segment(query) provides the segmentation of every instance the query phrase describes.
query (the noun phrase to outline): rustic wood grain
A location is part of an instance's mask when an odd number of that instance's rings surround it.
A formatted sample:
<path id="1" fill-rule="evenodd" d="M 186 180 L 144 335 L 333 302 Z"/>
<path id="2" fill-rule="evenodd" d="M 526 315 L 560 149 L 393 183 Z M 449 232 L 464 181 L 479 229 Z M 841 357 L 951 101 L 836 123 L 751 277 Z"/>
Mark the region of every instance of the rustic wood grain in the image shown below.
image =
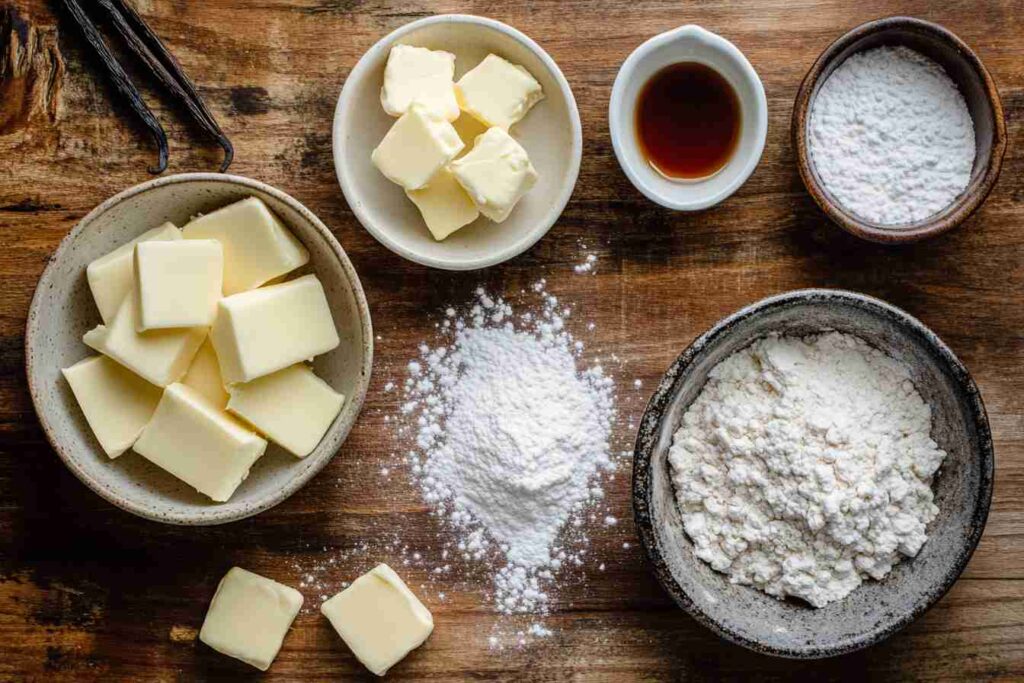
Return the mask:
<path id="1" fill-rule="evenodd" d="M 384 416 L 396 410 L 397 395 L 382 390 L 432 329 L 432 314 L 450 301 L 463 301 L 478 283 L 510 293 L 544 276 L 555 294 L 578 305 L 575 325 L 595 321 L 588 348 L 619 355 L 620 446 L 629 447 L 629 427 L 663 370 L 690 340 L 721 317 L 763 296 L 805 286 L 844 287 L 884 298 L 918 316 L 944 338 L 972 370 L 989 409 L 997 452 L 997 488 L 987 531 L 964 576 L 937 606 L 905 631 L 878 647 L 829 661 L 801 663 L 765 658 L 723 642 L 674 608 L 645 567 L 632 528 L 627 470 L 606 485 L 608 507 L 622 523 L 592 530 L 593 561 L 567 574 L 551 620 L 557 635 L 522 649 L 490 650 L 486 641 L 497 620 L 485 601 L 486 582 L 477 575 L 431 604 L 438 626 L 429 643 L 394 670 L 392 677 L 619 681 L 732 678 L 1024 678 L 1024 307 L 1024 200 L 1022 134 L 1024 127 L 1024 50 L 1020 38 L 1021 2 L 927 2 L 759 0 L 690 3 L 641 1 L 416 2 L 296 0 L 139 0 L 135 3 L 193 76 L 237 148 L 233 171 L 276 185 L 304 202 L 332 228 L 362 276 L 379 338 L 374 380 L 363 416 L 337 458 L 301 492 L 257 518 L 217 528 L 189 529 L 144 522 L 108 505 L 72 477 L 46 444 L 31 408 L 22 367 L 24 322 L 32 291 L 49 255 L 74 222 L 107 196 L 147 178 L 154 152 L 124 107 L 115 104 L 76 34 L 57 20 L 47 0 L 0 0 L 0 651 L 0 680 L 182 680 L 248 677 L 254 672 L 194 641 L 217 580 L 234 563 L 297 586 L 315 568 L 321 589 L 329 593 L 377 560 L 401 561 L 397 551 L 369 557 L 357 547 L 365 538 L 391 534 L 412 548 L 433 548 L 439 530 L 401 471 L 380 476 L 394 438 Z M 337 93 L 357 58 L 383 34 L 414 18 L 453 10 L 485 15 L 517 26 L 544 46 L 564 70 L 581 108 L 585 147 L 579 183 L 563 218 L 537 246 L 512 262 L 479 273 L 451 274 L 410 265 L 375 242 L 354 219 L 338 189 L 331 161 L 330 124 Z M 792 102 L 802 74 L 827 43 L 855 24 L 897 11 L 943 23 L 975 47 L 1001 88 L 1011 141 L 1000 182 L 980 213 L 954 233 L 917 245 L 891 249 L 859 242 L 826 223 L 799 184 L 788 128 Z M 721 33 L 743 48 L 765 83 L 769 106 L 769 136 L 762 163 L 744 187 L 722 206 L 694 216 L 654 208 L 628 184 L 614 160 L 607 129 L 607 102 L 618 65 L 635 46 L 651 35 L 691 21 Z M 321 598 L 305 588 L 308 601 L 267 680 L 353 678 L 364 674 L 315 610 Z M 171 138 L 171 172 L 215 169 L 220 153 L 165 100 L 148 93 Z M 571 268 L 590 251 L 599 255 L 596 275 L 576 275 Z M 413 586 L 428 580 L 424 566 L 402 568 Z"/>

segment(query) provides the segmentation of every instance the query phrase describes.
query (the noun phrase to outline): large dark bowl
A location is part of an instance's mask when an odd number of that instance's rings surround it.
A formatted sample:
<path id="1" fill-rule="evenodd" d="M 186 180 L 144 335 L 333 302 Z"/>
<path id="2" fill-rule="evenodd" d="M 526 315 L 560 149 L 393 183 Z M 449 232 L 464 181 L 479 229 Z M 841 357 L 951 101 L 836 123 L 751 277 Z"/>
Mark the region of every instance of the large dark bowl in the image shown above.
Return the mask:
<path id="1" fill-rule="evenodd" d="M 874 298 L 839 290 L 801 290 L 762 300 L 731 315 L 695 340 L 670 367 L 645 411 L 636 444 L 633 485 L 633 501 L 638 533 L 659 581 L 680 606 L 694 618 L 723 637 L 761 653 L 794 658 L 820 658 L 842 654 L 880 642 L 906 626 L 940 599 L 960 576 L 982 535 L 991 501 L 995 462 L 990 431 L 981 397 L 966 368 L 931 330 L 903 311 Z M 695 557 L 675 502 L 667 455 L 683 414 L 703 387 L 711 369 L 727 356 L 771 332 L 807 336 L 827 329 L 855 335 L 907 365 L 919 392 L 932 408 L 932 438 L 948 453 L 934 484 L 939 515 L 928 527 L 929 538 L 917 556 L 899 563 L 883 581 L 867 581 L 847 597 L 818 610 L 796 600 L 781 601 L 751 587 L 736 585 Z"/>

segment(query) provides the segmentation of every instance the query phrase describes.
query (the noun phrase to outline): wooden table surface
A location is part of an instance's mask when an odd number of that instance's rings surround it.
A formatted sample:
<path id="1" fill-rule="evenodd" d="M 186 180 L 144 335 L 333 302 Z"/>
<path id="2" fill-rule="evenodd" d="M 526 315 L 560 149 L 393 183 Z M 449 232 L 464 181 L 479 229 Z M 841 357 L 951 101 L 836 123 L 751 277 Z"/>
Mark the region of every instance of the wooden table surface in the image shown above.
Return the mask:
<path id="1" fill-rule="evenodd" d="M 57 19 L 48 0 L 0 0 L 0 643 L 0 680 L 182 680 L 248 677 L 256 671 L 212 651 L 194 639 L 218 580 L 235 563 L 295 586 L 314 573 L 306 604 L 267 679 L 362 677 L 362 670 L 316 610 L 321 598 L 380 560 L 401 563 L 401 547 L 432 553 L 439 529 L 401 467 L 382 479 L 395 436 L 385 417 L 398 409 L 398 397 L 383 390 L 433 329 L 433 315 L 447 303 L 463 301 L 480 282 L 497 292 L 516 291 L 542 276 L 557 296 L 578 305 L 574 326 L 593 352 L 617 353 L 620 419 L 616 442 L 629 448 L 634 420 L 661 374 L 687 343 L 719 318 L 766 295 L 809 286 L 842 287 L 878 296 L 907 310 L 937 331 L 973 372 L 989 411 L 998 459 L 995 497 L 983 541 L 958 584 L 922 619 L 881 646 L 825 662 L 794 662 L 763 657 L 724 642 L 674 607 L 646 568 L 632 528 L 628 464 L 606 486 L 606 507 L 622 522 L 591 529 L 591 559 L 562 576 L 550 625 L 556 633 L 524 648 L 489 649 L 488 635 L 517 623 L 499 620 L 486 600 L 487 580 L 478 570 L 451 586 L 444 601 L 427 594 L 438 627 L 427 644 L 394 669 L 392 677 L 605 680 L 814 676 L 824 678 L 1018 678 L 1024 676 L 1024 276 L 1024 45 L 1020 38 L 1021 2 L 757 0 L 695 3 L 638 1 L 422 2 L 295 0 L 136 0 L 136 4 L 196 81 L 237 148 L 233 172 L 276 185 L 305 203 L 333 230 L 361 275 L 378 335 L 374 378 L 363 414 L 344 447 L 327 468 L 285 503 L 253 519 L 214 528 L 181 528 L 142 521 L 105 502 L 70 475 L 45 441 L 30 402 L 23 367 L 23 329 L 35 283 L 57 243 L 84 214 L 108 196 L 147 179 L 154 151 L 123 105 L 116 105 L 75 32 Z M 337 93 L 358 57 L 385 33 L 415 18 L 456 10 L 490 16 L 518 27 L 540 43 L 560 65 L 573 88 L 583 118 L 584 156 L 576 192 L 556 227 L 528 253 L 484 272 L 454 274 L 418 267 L 387 251 L 359 225 L 344 201 L 333 173 L 330 126 Z M 798 177 L 789 131 L 791 106 L 803 73 L 828 42 L 860 22 L 898 12 L 941 22 L 976 48 L 1001 89 L 1011 138 L 1000 181 L 984 207 L 955 233 L 897 249 L 861 243 L 828 224 L 807 196 Z M 763 158 L 750 180 L 724 205 L 694 216 L 657 209 L 630 186 L 614 160 L 605 115 L 616 68 L 634 47 L 657 32 L 696 22 L 736 42 L 762 76 L 769 100 L 769 134 Z M 170 172 L 215 170 L 220 154 L 166 102 L 148 93 L 172 140 Z M 599 256 L 595 275 L 577 275 L 572 268 L 592 252 Z M 400 568 L 414 587 L 427 579 L 424 565 Z"/>

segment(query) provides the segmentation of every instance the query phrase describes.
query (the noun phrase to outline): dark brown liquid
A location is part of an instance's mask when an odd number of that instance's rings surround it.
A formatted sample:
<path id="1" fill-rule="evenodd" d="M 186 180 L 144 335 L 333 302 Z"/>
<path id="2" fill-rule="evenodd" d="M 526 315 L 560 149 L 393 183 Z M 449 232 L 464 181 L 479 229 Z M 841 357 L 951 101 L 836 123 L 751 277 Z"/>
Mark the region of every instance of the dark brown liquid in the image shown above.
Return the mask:
<path id="1" fill-rule="evenodd" d="M 635 124 L 641 152 L 654 167 L 669 178 L 694 179 L 712 175 L 723 167 L 734 153 L 740 134 L 741 109 L 739 99 L 730 84 L 717 71 L 700 63 L 684 62 L 665 67 L 650 78 L 641 90 L 636 107 Z"/>

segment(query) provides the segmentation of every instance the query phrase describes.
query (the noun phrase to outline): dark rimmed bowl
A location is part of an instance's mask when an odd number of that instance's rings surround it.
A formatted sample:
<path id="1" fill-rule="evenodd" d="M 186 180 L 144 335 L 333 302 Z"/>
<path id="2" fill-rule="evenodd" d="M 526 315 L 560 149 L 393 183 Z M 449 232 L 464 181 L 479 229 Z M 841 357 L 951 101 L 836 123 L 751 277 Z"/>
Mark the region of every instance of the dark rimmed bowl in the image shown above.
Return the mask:
<path id="1" fill-rule="evenodd" d="M 984 530 L 992 495 L 994 456 L 990 431 L 982 399 L 966 368 L 935 334 L 908 313 L 874 298 L 840 290 L 802 290 L 764 299 L 733 314 L 696 339 L 670 367 L 645 410 L 636 444 L 633 480 L 633 502 L 638 534 L 659 581 L 684 611 L 722 637 L 762 654 L 805 659 L 831 657 L 878 643 L 911 623 L 944 595 L 962 573 Z M 736 585 L 694 555 L 675 502 L 667 455 L 683 414 L 702 388 L 711 369 L 729 355 L 771 332 L 805 335 L 832 330 L 856 335 L 908 366 L 916 386 L 932 409 L 932 438 L 948 453 L 934 484 L 939 515 L 928 527 L 929 538 L 917 556 L 899 563 L 883 581 L 867 581 L 844 599 L 817 610 L 797 600 L 780 601 L 752 587 Z"/>
<path id="2" fill-rule="evenodd" d="M 997 87 L 978 56 L 957 36 L 940 25 L 911 17 L 889 17 L 860 25 L 833 42 L 814 63 L 803 80 L 794 103 L 792 127 L 799 170 L 804 184 L 814 200 L 832 221 L 849 233 L 871 241 L 883 243 L 904 243 L 917 241 L 949 231 L 962 223 L 984 202 L 997 181 L 1007 143 L 1005 120 Z M 942 211 L 921 221 L 898 226 L 888 226 L 864 221 L 848 211 L 824 188 L 811 159 L 807 139 L 811 105 L 820 87 L 838 66 L 854 53 L 884 45 L 903 45 L 938 62 L 958 86 L 965 99 L 975 127 L 976 155 L 969 185 L 953 204 Z"/>

